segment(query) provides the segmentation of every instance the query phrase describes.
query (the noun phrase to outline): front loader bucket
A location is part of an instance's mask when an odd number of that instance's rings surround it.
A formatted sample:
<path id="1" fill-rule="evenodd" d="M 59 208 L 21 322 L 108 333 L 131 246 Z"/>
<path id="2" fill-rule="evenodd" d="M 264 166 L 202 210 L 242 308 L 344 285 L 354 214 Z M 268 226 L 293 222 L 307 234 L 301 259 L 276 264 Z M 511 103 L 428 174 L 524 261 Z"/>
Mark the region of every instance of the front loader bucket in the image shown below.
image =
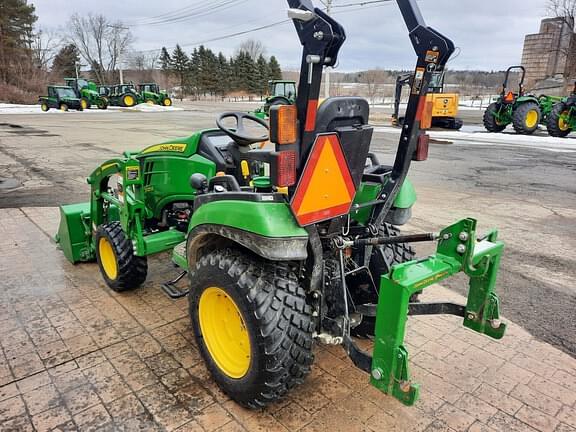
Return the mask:
<path id="1" fill-rule="evenodd" d="M 60 206 L 60 216 L 61 216 L 59 228 L 55 240 L 60 247 L 66 258 L 72 263 L 91 261 L 95 259 L 94 251 L 91 242 L 90 202 L 84 203 Z"/>

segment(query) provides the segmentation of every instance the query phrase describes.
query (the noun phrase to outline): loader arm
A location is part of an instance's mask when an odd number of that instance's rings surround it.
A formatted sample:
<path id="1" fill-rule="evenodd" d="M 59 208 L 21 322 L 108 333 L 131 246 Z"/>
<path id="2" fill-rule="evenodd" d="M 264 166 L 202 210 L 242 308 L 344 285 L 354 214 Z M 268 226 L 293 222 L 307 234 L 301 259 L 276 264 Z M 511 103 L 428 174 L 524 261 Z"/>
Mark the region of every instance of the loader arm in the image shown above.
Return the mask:
<path id="1" fill-rule="evenodd" d="M 391 208 L 411 166 L 421 134 L 421 122 L 423 118 L 430 81 L 433 73 L 438 70 L 443 70 L 455 48 L 452 41 L 435 30 L 427 26 L 422 16 L 416 0 L 397 0 L 402 15 L 409 32 L 409 36 L 417 56 L 416 68 L 411 81 L 411 89 L 403 127 L 390 180 L 383 188 L 379 198 L 380 202 L 374 209 L 375 220 L 373 225 L 380 226 Z"/>

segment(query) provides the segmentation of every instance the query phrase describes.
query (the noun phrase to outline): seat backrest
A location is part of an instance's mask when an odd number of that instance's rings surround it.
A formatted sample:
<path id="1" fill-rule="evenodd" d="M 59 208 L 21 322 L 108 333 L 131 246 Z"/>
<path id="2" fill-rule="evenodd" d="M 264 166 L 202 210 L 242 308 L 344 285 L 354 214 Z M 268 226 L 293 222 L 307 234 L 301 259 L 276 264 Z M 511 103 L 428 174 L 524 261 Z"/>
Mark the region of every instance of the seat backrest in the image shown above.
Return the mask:
<path id="1" fill-rule="evenodd" d="M 358 97 L 333 97 L 325 100 L 318 108 L 316 122 L 316 132 L 320 133 L 336 131 L 337 128 L 348 126 L 362 126 L 368 124 L 369 114 L 369 105 L 366 99 Z"/>

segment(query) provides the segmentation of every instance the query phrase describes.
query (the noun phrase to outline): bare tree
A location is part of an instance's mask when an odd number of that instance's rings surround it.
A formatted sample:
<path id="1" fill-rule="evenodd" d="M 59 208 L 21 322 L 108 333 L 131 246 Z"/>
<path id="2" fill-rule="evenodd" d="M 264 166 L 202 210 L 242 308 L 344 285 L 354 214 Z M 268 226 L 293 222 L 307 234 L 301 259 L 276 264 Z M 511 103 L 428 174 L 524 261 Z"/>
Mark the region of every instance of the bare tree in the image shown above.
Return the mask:
<path id="1" fill-rule="evenodd" d="M 68 25 L 70 42 L 75 44 L 84 60 L 90 65 L 98 81 L 102 83 L 111 81 L 122 56 L 126 53 L 133 40 L 133 36 L 129 29 L 123 26 L 121 22 L 111 22 L 104 16 L 100 14 L 95 15 L 91 14 L 85 17 L 74 14 L 70 19 Z"/>
<path id="2" fill-rule="evenodd" d="M 61 46 L 61 39 L 57 33 L 53 31 L 47 31 L 40 29 L 34 35 L 31 43 L 33 58 L 35 65 L 42 70 L 46 71 L 49 67 Z"/>
<path id="3" fill-rule="evenodd" d="M 156 68 L 158 61 L 159 55 L 156 51 L 150 54 L 146 54 L 141 52 L 135 52 L 129 56 L 128 60 L 128 64 L 130 68 L 137 72 L 138 78 L 141 81 L 154 81 L 154 72 Z"/>
<path id="4" fill-rule="evenodd" d="M 266 49 L 261 41 L 253 39 L 248 39 L 239 45 L 236 51 L 236 55 L 240 53 L 240 52 L 244 52 L 248 54 L 252 59 L 256 61 L 261 55 L 266 57 Z"/>
<path id="5" fill-rule="evenodd" d="M 547 0 L 547 11 L 550 16 L 562 19 L 564 25 L 573 32 L 575 31 L 576 17 L 576 0 Z M 576 77 L 576 39 L 573 35 L 569 43 L 563 44 L 560 40 L 557 51 L 562 55 L 566 57 L 568 62 L 567 75 L 570 77 Z"/>
<path id="6" fill-rule="evenodd" d="M 376 100 L 377 95 L 380 93 L 381 85 L 384 83 L 385 73 L 384 71 L 377 69 L 375 70 L 370 70 L 362 72 L 359 77 L 359 82 L 365 84 L 367 92 L 368 97 L 371 104 L 374 105 Z"/>

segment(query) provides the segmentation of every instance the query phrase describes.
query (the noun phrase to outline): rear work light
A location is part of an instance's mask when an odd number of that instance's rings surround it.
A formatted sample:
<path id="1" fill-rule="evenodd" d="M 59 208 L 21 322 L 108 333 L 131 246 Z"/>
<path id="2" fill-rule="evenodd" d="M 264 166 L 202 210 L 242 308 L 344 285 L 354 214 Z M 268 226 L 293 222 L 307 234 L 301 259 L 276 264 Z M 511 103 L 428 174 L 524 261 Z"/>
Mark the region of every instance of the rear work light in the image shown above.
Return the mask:
<path id="1" fill-rule="evenodd" d="M 272 184 L 278 187 L 288 187 L 294 185 L 296 182 L 296 152 L 290 150 L 288 151 L 284 151 L 273 153 L 271 168 L 271 180 Z"/>
<path id="2" fill-rule="evenodd" d="M 270 108 L 270 141 L 280 145 L 294 144 L 297 140 L 297 110 L 295 105 L 280 105 L 278 106 L 274 106 Z"/>
<path id="3" fill-rule="evenodd" d="M 416 119 L 420 122 L 420 129 L 425 130 L 430 129 L 432 125 L 433 103 L 430 99 L 430 102 L 425 96 L 421 96 L 418 103 Z"/>
<path id="4" fill-rule="evenodd" d="M 418 142 L 417 145 L 416 150 L 413 157 L 413 161 L 424 161 L 428 159 L 429 147 L 430 136 L 425 133 L 421 133 L 418 138 Z"/>

